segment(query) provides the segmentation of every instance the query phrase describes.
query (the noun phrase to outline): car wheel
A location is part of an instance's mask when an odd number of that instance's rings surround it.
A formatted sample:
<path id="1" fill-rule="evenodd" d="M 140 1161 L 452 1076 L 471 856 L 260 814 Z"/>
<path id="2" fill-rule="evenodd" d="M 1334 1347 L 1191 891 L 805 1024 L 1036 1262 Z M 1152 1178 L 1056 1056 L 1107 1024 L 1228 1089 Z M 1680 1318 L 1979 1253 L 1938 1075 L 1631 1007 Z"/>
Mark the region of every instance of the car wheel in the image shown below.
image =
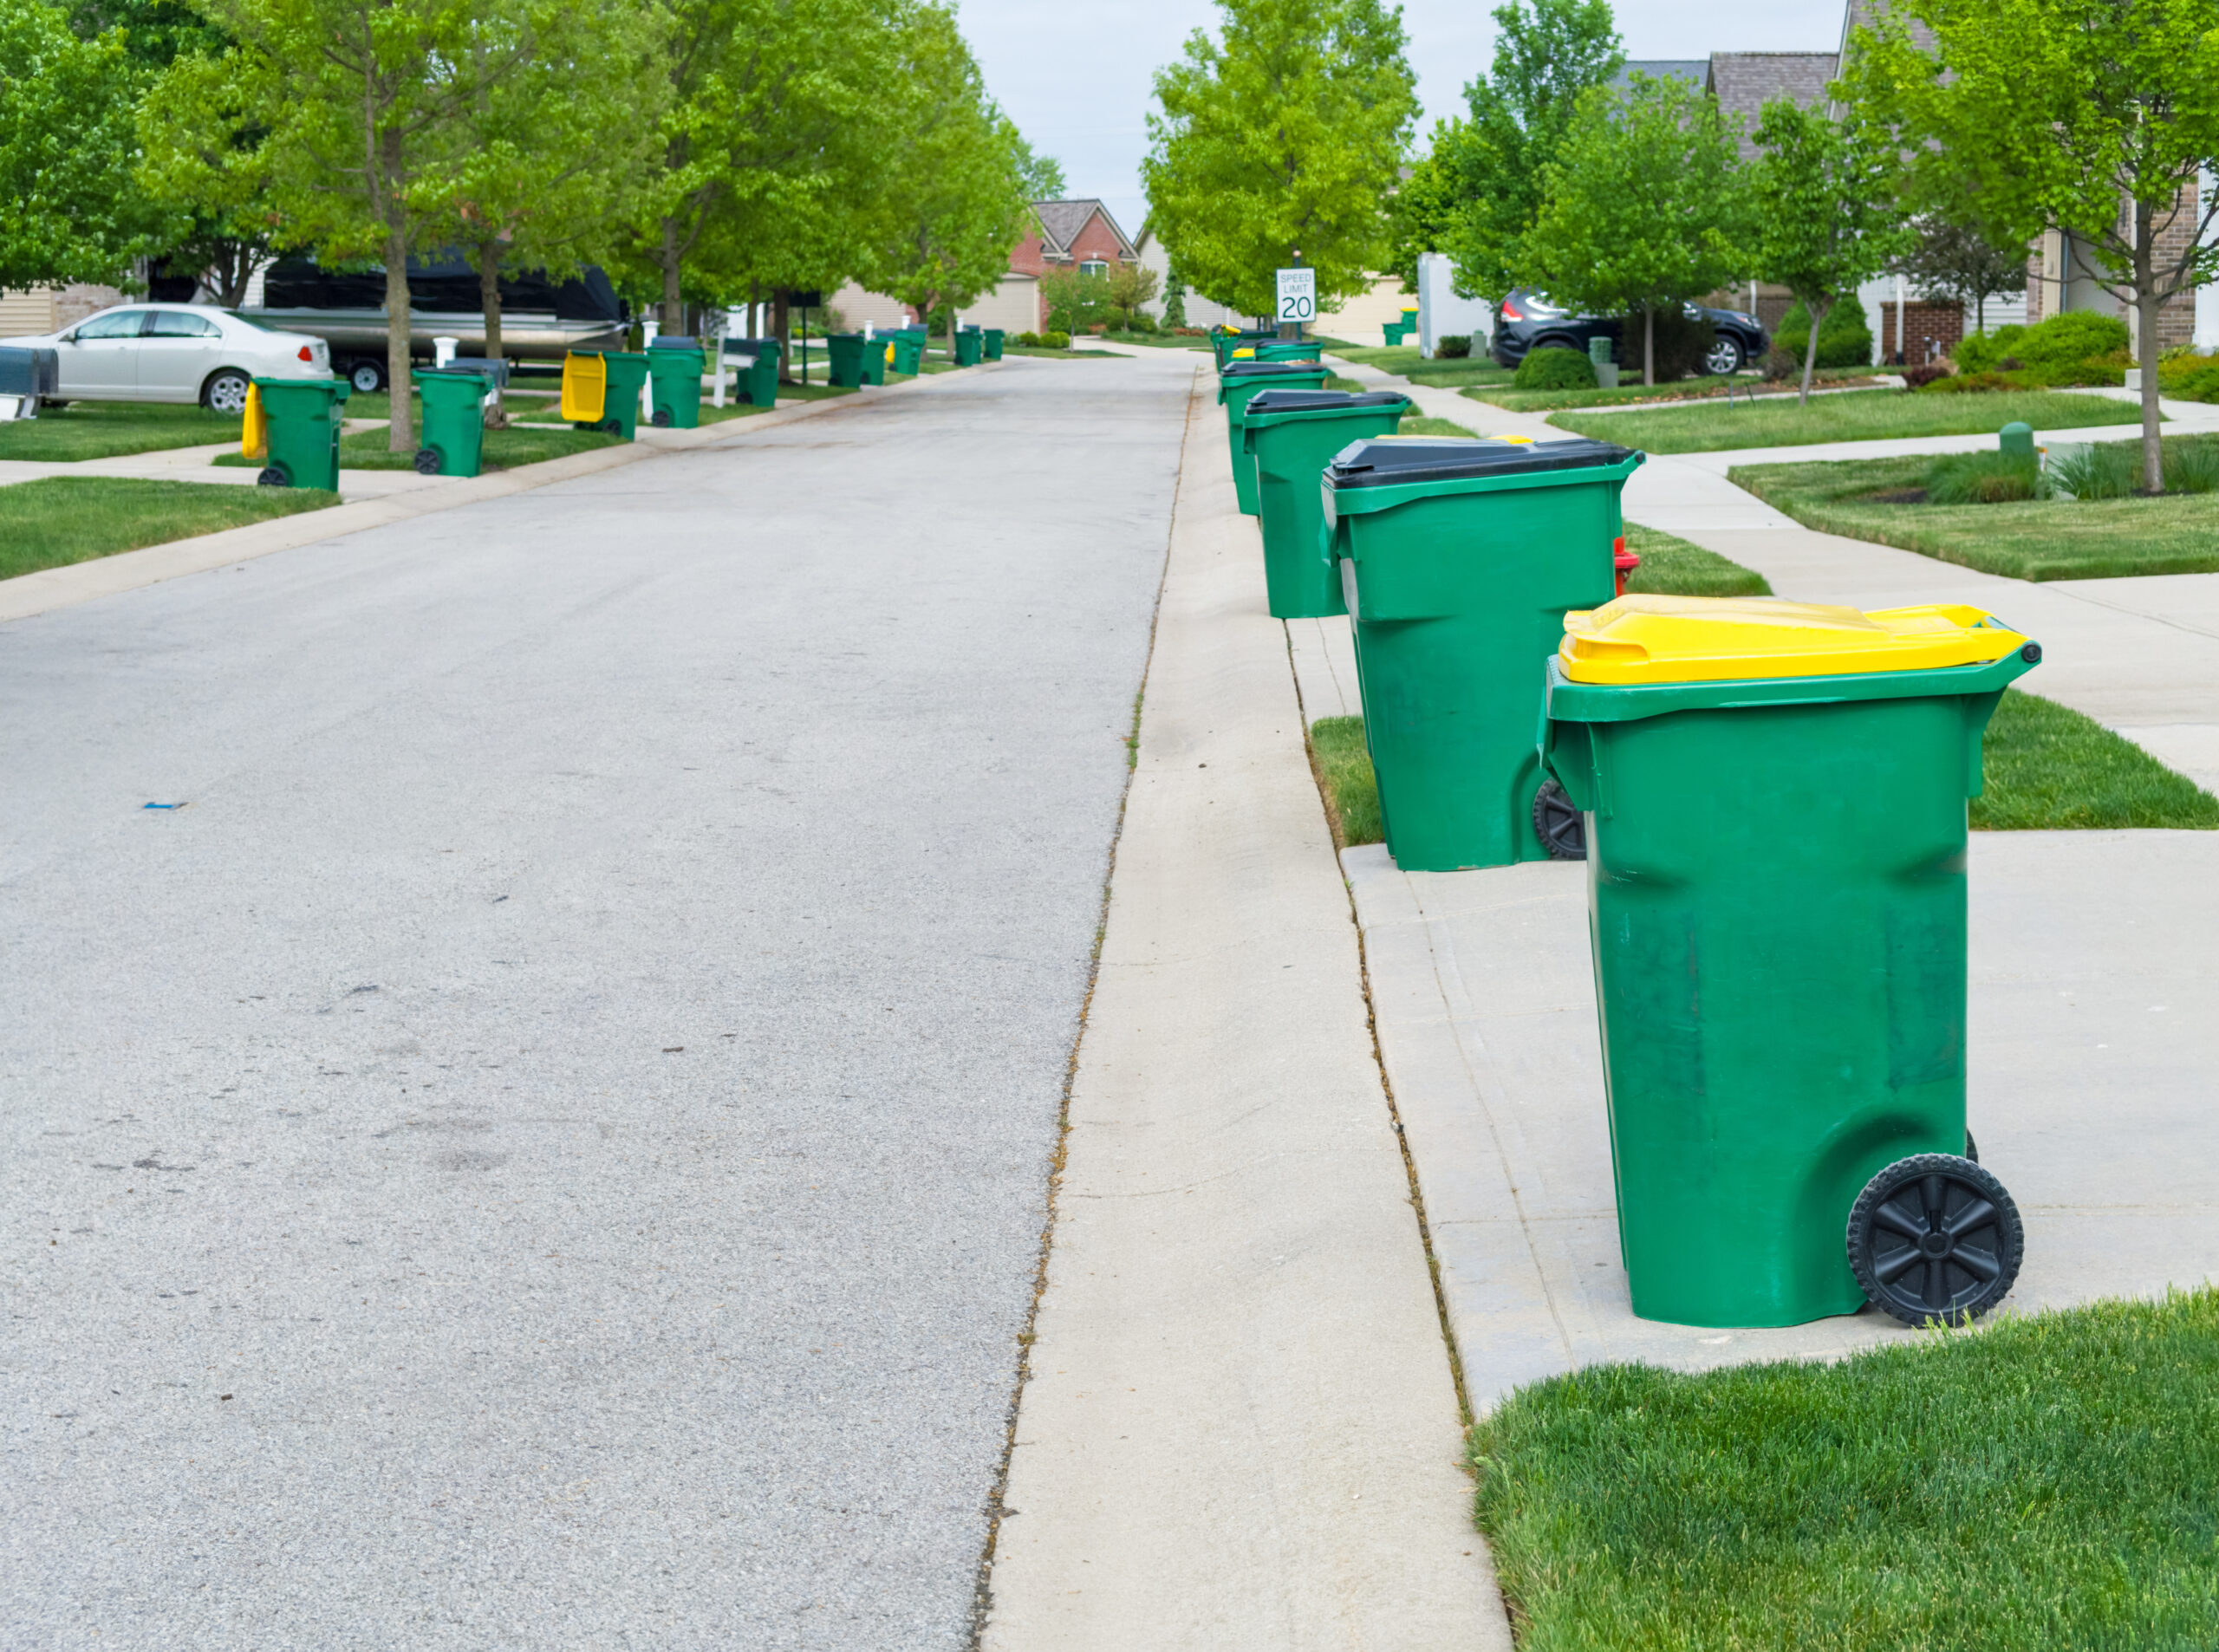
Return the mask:
<path id="1" fill-rule="evenodd" d="M 387 371 L 383 365 L 372 360 L 358 360 L 350 366 L 347 374 L 355 393 L 371 394 L 385 389 L 387 380 Z"/>
<path id="2" fill-rule="evenodd" d="M 1705 371 L 1715 376 L 1728 376 L 1741 370 L 1746 359 L 1745 352 L 1740 342 L 1730 335 L 1721 333 L 1715 335 L 1714 341 L 1704 360 Z"/>
<path id="3" fill-rule="evenodd" d="M 201 396 L 202 406 L 211 412 L 227 416 L 243 416 L 251 383 L 250 376 L 238 369 L 225 368 L 212 374 L 204 386 Z"/>

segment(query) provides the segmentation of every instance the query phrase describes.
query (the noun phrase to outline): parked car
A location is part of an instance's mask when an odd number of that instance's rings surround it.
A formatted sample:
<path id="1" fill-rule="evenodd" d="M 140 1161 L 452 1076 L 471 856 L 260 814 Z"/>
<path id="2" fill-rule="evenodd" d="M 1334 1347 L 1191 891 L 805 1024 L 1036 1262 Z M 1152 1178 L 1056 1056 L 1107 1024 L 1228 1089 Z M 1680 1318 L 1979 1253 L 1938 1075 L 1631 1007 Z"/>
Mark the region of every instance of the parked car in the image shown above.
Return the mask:
<path id="1" fill-rule="evenodd" d="M 1586 353 L 1590 338 L 1604 335 L 1614 341 L 1614 357 L 1622 367 L 1638 364 L 1638 341 L 1631 355 L 1627 353 L 1620 318 L 1580 315 L 1552 302 L 1545 294 L 1520 287 L 1506 296 L 1500 308 L 1500 319 L 1490 346 L 1490 354 L 1500 366 L 1514 369 L 1532 348 L 1564 348 Z M 1707 373 L 1727 375 L 1761 359 L 1771 346 L 1769 335 L 1757 318 L 1744 312 L 1706 308 L 1689 303 L 1683 307 L 1689 320 L 1707 319 L 1715 329 L 1715 341 L 1703 362 Z"/>
<path id="2" fill-rule="evenodd" d="M 216 413 L 243 413 L 252 378 L 322 379 L 331 377 L 329 349 L 323 340 L 306 334 L 277 331 L 228 311 L 201 305 L 147 302 L 109 308 L 51 334 L 3 341 L 11 345 L 54 348 L 58 359 L 58 392 L 49 401 L 105 400 L 197 403 Z"/>

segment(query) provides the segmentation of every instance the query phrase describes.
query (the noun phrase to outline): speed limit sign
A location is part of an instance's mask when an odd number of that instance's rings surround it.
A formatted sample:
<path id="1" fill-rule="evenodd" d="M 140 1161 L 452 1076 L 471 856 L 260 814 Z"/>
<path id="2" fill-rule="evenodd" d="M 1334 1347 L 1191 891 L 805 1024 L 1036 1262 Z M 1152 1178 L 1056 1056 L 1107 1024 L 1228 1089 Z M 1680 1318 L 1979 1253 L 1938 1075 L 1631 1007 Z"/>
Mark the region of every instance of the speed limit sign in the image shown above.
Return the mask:
<path id="1" fill-rule="evenodd" d="M 1314 268 L 1282 268 L 1277 270 L 1278 319 L 1280 322 L 1308 323 L 1316 318 L 1316 271 Z"/>

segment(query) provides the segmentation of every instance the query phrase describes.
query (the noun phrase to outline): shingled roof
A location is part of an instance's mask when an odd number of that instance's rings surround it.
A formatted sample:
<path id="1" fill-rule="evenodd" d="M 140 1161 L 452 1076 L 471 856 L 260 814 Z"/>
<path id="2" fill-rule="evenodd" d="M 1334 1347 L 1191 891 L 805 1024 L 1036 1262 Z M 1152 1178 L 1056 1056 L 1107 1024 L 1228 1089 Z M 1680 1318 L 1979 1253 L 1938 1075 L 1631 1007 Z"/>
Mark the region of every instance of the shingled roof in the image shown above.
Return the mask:
<path id="1" fill-rule="evenodd" d="M 1741 116 L 1740 153 L 1745 161 L 1758 153 L 1751 137 L 1763 105 L 1780 97 L 1791 97 L 1799 106 L 1810 108 L 1825 101 L 1827 84 L 1838 73 L 1838 55 L 1835 53 L 1765 53 L 1715 52 L 1708 62 L 1708 88 L 1718 107 L 1728 118 Z"/>
<path id="2" fill-rule="evenodd" d="M 1069 258 L 1072 244 L 1092 216 L 1098 213 L 1117 238 L 1123 257 L 1129 261 L 1138 259 L 1138 251 L 1099 198 L 1032 202 L 1032 210 L 1042 231 L 1044 253 L 1051 259 Z"/>

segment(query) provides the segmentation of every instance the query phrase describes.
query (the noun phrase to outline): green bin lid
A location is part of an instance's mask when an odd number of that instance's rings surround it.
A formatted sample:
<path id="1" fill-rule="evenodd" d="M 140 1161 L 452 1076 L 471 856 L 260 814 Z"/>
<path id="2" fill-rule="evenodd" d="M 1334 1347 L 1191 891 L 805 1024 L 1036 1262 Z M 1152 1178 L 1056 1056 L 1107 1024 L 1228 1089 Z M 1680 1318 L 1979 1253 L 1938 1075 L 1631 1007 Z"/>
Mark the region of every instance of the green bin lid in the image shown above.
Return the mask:
<path id="1" fill-rule="evenodd" d="M 1252 420 L 1261 414 L 1320 411 L 1353 411 L 1410 405 L 1409 398 L 1394 392 L 1351 393 L 1292 388 L 1265 390 L 1254 395 L 1246 405 L 1245 416 Z"/>
<path id="2" fill-rule="evenodd" d="M 1508 477 L 1525 474 L 1617 465 L 1633 457 L 1633 451 L 1620 446 L 1586 439 L 1548 442 L 1370 438 L 1354 442 L 1334 457 L 1325 472 L 1325 484 L 1337 490 Z"/>

